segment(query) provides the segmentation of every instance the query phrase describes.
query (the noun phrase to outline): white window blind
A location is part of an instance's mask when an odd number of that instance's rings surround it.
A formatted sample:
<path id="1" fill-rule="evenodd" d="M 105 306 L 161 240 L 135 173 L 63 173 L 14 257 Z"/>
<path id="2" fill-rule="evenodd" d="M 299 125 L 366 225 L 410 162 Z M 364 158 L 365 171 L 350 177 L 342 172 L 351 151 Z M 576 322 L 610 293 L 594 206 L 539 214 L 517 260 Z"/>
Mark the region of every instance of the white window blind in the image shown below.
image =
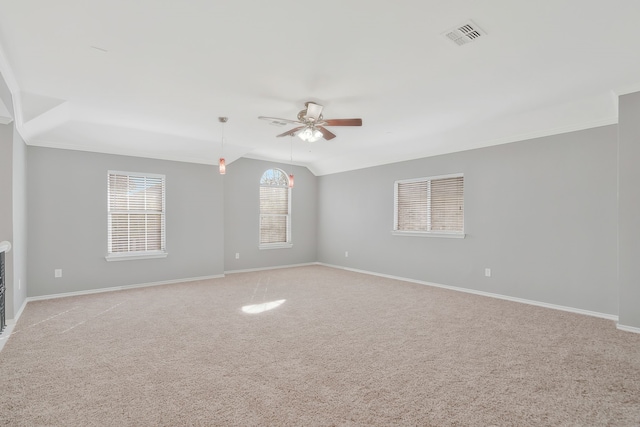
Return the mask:
<path id="1" fill-rule="evenodd" d="M 282 171 L 278 169 L 269 169 L 263 175 L 260 182 L 260 238 L 259 243 L 262 248 L 273 247 L 281 247 L 290 244 L 290 197 L 291 193 L 288 183 L 288 176 Z"/>
<path id="2" fill-rule="evenodd" d="M 108 176 L 108 256 L 119 256 L 153 254 L 163 253 L 165 249 L 165 177 L 161 175 L 156 175 L 109 171 Z"/>
<path id="3" fill-rule="evenodd" d="M 460 175 L 451 175 L 449 176 L 396 181 L 395 186 L 395 218 L 394 231 L 433 234 L 464 234 L 464 177 Z"/>

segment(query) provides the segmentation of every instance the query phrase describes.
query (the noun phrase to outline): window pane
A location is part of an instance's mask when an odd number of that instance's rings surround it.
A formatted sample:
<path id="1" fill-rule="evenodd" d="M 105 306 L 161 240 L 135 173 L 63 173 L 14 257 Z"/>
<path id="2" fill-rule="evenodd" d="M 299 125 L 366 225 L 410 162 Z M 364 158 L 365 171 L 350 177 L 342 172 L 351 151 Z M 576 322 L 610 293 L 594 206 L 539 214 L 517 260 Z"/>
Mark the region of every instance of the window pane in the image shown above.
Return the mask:
<path id="1" fill-rule="evenodd" d="M 147 226 L 146 233 L 147 243 L 147 250 L 162 250 L 162 214 L 146 214 Z"/>
<path id="2" fill-rule="evenodd" d="M 129 247 L 128 242 L 128 214 L 111 214 L 110 229 L 111 233 L 110 234 L 111 247 L 109 252 L 127 252 Z"/>
<path id="3" fill-rule="evenodd" d="M 129 235 L 130 251 L 146 251 L 145 236 L 145 214 L 133 214 L 129 216 Z"/>
<path id="4" fill-rule="evenodd" d="M 273 187 L 268 187 L 260 186 L 260 212 L 266 214 L 287 214 L 289 205 L 288 200 L 289 188 Z"/>
<path id="5" fill-rule="evenodd" d="M 147 176 L 139 174 L 128 174 L 110 172 L 108 176 L 108 221 L 108 253 L 140 252 L 164 250 L 164 176 Z"/>
<path id="6" fill-rule="evenodd" d="M 163 183 L 161 178 L 147 178 L 145 196 L 146 194 L 145 209 L 148 210 L 153 210 L 161 212 L 163 208 Z"/>
<path id="7" fill-rule="evenodd" d="M 288 178 L 286 174 L 282 171 L 278 169 L 270 169 L 265 172 L 261 178 L 260 184 L 270 186 L 281 186 L 285 187 L 288 186 Z"/>
<path id="8" fill-rule="evenodd" d="M 109 175 L 109 179 L 108 183 L 109 189 L 109 206 L 110 210 L 124 210 L 128 209 L 128 200 L 127 196 L 128 192 L 128 177 L 120 175 Z"/>
<path id="9" fill-rule="evenodd" d="M 260 220 L 260 243 L 287 243 L 287 215 L 261 215 Z"/>
<path id="10" fill-rule="evenodd" d="M 427 213 L 428 209 L 428 181 L 419 181 L 415 182 L 399 183 L 397 192 L 398 224 L 398 230 L 417 231 L 428 231 L 428 217 Z"/>
<path id="11" fill-rule="evenodd" d="M 431 231 L 463 231 L 463 177 L 451 178 L 431 181 Z"/>

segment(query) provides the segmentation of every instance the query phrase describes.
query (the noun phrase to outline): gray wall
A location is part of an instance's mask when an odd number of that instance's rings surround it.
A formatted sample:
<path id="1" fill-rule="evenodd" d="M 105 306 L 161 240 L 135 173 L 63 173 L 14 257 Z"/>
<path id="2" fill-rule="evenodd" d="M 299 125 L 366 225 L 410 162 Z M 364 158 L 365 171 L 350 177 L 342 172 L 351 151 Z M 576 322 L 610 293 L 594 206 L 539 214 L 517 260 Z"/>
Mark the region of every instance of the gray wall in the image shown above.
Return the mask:
<path id="1" fill-rule="evenodd" d="M 318 258 L 320 262 L 401 277 L 488 292 L 609 314 L 618 314 L 616 239 L 617 204 L 616 200 L 617 126 L 608 126 L 531 140 L 320 177 L 318 181 Z M 393 216 L 394 180 L 433 176 L 451 173 L 465 173 L 465 239 L 392 236 Z M 484 268 L 492 268 L 492 277 L 484 277 Z"/>
<path id="2" fill-rule="evenodd" d="M 8 258 L 8 279 L 13 285 L 8 303 L 8 314 L 23 304 L 27 277 L 29 297 L 125 285 L 217 275 L 230 271 L 319 262 L 611 314 L 619 314 L 622 325 L 639 327 L 640 269 L 635 261 L 638 253 L 640 202 L 636 186 L 640 179 L 634 160 L 640 158 L 638 115 L 640 111 L 639 93 L 620 98 L 620 126 L 608 126 L 549 137 L 319 177 L 315 177 L 306 168 L 242 158 L 228 165 L 227 175 L 221 177 L 213 166 L 25 146 L 11 125 L 0 127 L 0 197 L 11 202 L 0 206 L 0 239 L 12 240 L 14 247 Z M 165 259 L 106 262 L 106 174 L 109 169 L 166 174 L 167 178 L 167 248 L 170 255 Z M 392 236 L 394 180 L 461 172 L 465 174 L 465 239 L 424 238 Z M 271 166 L 296 173 L 296 183 L 292 197 L 293 249 L 258 250 L 259 178 Z M 63 277 L 55 280 L 53 270 L 63 268 Z M 492 268 L 492 277 L 484 277 L 484 268 Z M 620 178 L 620 203 L 615 192 Z M 620 278 L 618 283 L 618 249 L 620 253 Z"/>
<path id="3" fill-rule="evenodd" d="M 640 190 L 640 92 L 619 97 L 619 217 L 618 221 L 619 255 L 620 309 L 619 324 L 640 329 Z"/>
<path id="4" fill-rule="evenodd" d="M 10 252 L 6 254 L 6 281 L 5 312 L 7 319 L 13 319 L 26 300 L 27 280 L 26 265 L 27 261 L 26 246 L 27 242 L 26 205 L 26 145 L 16 130 L 14 123 L 7 125 L 0 125 L 0 240 L 7 240 L 11 242 L 12 248 Z M 0 75 L 0 100 L 7 108 L 9 112 L 13 115 L 13 97 L 2 75 Z"/>
<path id="5" fill-rule="evenodd" d="M 28 168 L 28 296 L 35 296 L 127 285 L 219 275 L 223 274 L 223 230 L 222 179 L 211 166 L 167 161 L 28 146 L 27 150 Z M 166 245 L 169 256 L 165 258 L 108 262 L 104 259 L 107 249 L 107 170 L 166 174 Z M 63 278 L 54 278 L 54 271 L 57 267 L 63 270 Z"/>
<path id="6" fill-rule="evenodd" d="M 12 123 L 8 125 L 0 125 L 0 240 L 7 240 L 11 242 L 12 248 L 10 252 L 6 254 L 6 288 L 5 305 L 7 319 L 13 319 L 26 300 L 27 279 L 26 264 L 26 154 L 26 146 Z M 7 108 L 13 115 L 13 99 L 11 93 L 2 76 L 0 74 L 0 100 Z"/>
<path id="7" fill-rule="evenodd" d="M 17 312 L 23 305 L 26 300 L 28 283 L 27 277 L 27 168 L 26 145 L 14 126 L 13 133 L 13 159 L 12 182 L 13 218 L 13 240 L 12 244 L 13 270 L 13 279 L 12 283 L 13 297 L 13 312 L 10 317 L 13 318 Z"/>
<path id="8" fill-rule="evenodd" d="M 317 260 L 316 250 L 317 246 L 317 179 L 307 168 L 249 159 L 240 159 L 228 165 L 225 179 L 225 224 L 225 249 L 224 254 L 225 270 L 230 271 L 314 262 Z M 269 168 L 279 168 L 288 173 L 293 171 L 295 178 L 295 185 L 292 191 L 291 201 L 292 229 L 292 248 L 262 250 L 258 249 L 259 237 L 259 184 L 262 174 Z M 240 259 L 235 259 L 235 253 L 240 253 Z"/>
<path id="9" fill-rule="evenodd" d="M 0 124 L 0 241 L 10 241 L 13 245 L 13 140 L 13 124 L 5 125 Z M 10 250 L 5 257 L 5 277 L 7 282 L 5 299 L 6 315 L 7 318 L 13 318 L 14 308 L 13 301 L 14 295 L 12 283 L 13 283 L 13 256 L 16 251 Z"/>

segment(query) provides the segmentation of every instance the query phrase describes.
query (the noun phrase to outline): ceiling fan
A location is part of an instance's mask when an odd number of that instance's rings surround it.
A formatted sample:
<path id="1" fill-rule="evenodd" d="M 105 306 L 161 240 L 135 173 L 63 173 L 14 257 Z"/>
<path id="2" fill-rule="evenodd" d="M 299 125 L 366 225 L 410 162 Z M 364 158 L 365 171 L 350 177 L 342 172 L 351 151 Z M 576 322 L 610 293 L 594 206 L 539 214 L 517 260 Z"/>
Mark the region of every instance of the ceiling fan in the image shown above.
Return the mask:
<path id="1" fill-rule="evenodd" d="M 300 125 L 292 129 L 276 136 L 278 137 L 291 136 L 297 136 L 307 142 L 314 142 L 322 138 L 329 141 L 337 136 L 326 128 L 326 126 L 362 126 L 362 119 L 358 118 L 346 119 L 324 119 L 322 114 L 323 106 L 312 102 L 305 102 L 306 108 L 300 111 L 297 116 L 297 120 L 293 120 L 261 116 L 257 118 L 279 125 L 292 124 Z"/>

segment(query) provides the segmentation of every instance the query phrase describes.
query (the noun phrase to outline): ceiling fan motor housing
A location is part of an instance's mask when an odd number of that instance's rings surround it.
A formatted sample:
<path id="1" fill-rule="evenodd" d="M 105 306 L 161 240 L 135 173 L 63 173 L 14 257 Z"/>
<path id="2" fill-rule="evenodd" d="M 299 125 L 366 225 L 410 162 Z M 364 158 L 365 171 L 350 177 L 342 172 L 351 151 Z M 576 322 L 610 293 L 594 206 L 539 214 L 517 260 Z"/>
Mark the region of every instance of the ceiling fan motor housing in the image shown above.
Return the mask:
<path id="1" fill-rule="evenodd" d="M 305 110 L 301 110 L 298 114 L 297 117 L 299 121 L 307 123 L 308 122 L 313 122 L 316 120 L 312 117 L 307 117 L 307 109 L 303 109 Z M 317 121 L 322 121 L 323 117 L 323 116 L 324 115 L 320 114 Z"/>

